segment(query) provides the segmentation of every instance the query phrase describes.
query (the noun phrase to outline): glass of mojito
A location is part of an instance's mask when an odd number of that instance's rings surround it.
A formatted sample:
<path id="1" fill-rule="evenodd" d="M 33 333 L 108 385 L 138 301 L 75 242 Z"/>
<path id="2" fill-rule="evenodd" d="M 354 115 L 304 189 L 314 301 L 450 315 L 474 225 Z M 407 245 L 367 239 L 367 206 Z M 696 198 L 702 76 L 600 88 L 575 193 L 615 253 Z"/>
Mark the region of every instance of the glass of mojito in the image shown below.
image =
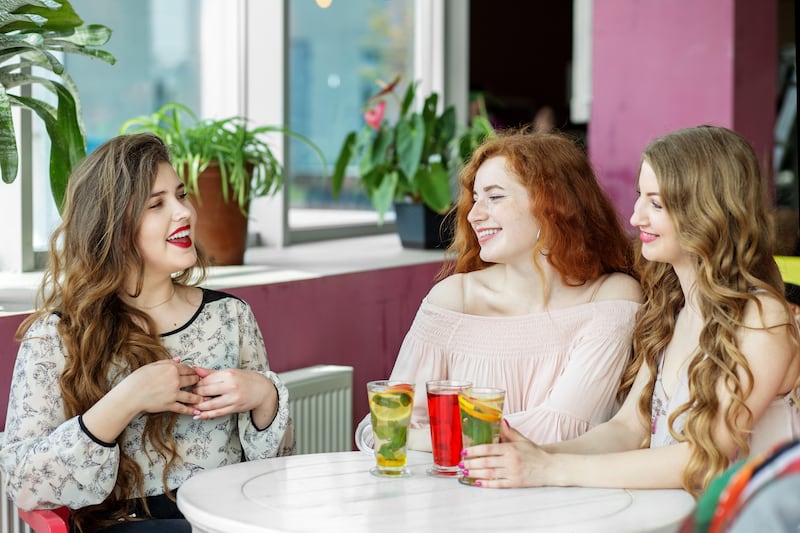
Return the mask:
<path id="1" fill-rule="evenodd" d="M 369 471 L 374 475 L 382 477 L 404 477 L 411 474 L 406 466 L 406 453 L 407 433 L 413 407 L 414 387 L 412 383 L 397 381 L 380 380 L 367 383 L 367 387 L 372 427 L 374 436 L 374 450 L 376 465 Z"/>
<path id="2" fill-rule="evenodd" d="M 499 443 L 499 433 L 505 395 L 505 390 L 499 388 L 477 387 L 470 387 L 460 391 L 458 399 L 461 418 L 462 446 L 465 448 L 481 444 Z M 463 475 L 458 481 L 465 484 L 472 485 L 474 480 Z"/>

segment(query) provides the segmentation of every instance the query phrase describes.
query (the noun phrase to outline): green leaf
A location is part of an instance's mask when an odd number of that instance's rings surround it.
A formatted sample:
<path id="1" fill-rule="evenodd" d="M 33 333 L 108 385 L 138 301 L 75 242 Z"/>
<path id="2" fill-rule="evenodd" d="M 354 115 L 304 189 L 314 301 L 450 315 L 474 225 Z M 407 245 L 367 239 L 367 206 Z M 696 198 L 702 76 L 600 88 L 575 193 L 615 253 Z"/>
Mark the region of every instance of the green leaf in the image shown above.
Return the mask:
<path id="1" fill-rule="evenodd" d="M 487 444 L 492 443 L 492 427 L 490 422 L 480 420 L 470 416 L 463 411 L 461 411 L 462 421 L 462 431 L 470 440 L 470 445 Z"/>
<path id="2" fill-rule="evenodd" d="M 402 101 L 399 116 L 401 117 L 405 117 L 409 111 L 413 102 L 415 97 L 416 87 L 416 82 L 409 84 L 407 88 L 406 92 Z"/>
<path id="3" fill-rule="evenodd" d="M 0 28 L 4 34 L 13 31 L 29 32 L 33 31 L 37 32 L 50 31 L 64 31 L 81 25 L 83 22 L 67 0 L 1 0 L 0 5 Z"/>
<path id="4" fill-rule="evenodd" d="M 85 139 L 81 130 L 72 93 L 61 84 L 44 80 L 50 84 L 57 94 L 59 104 L 54 108 L 36 99 L 24 97 L 11 97 L 17 104 L 28 108 L 35 112 L 43 121 L 51 141 L 50 162 L 50 180 L 51 190 L 57 209 L 61 210 L 69 176 L 74 167 L 86 154 Z"/>
<path id="5" fill-rule="evenodd" d="M 373 166 L 379 166 L 391 160 L 391 145 L 394 140 L 395 132 L 389 128 L 382 128 L 376 135 L 370 150 Z"/>
<path id="6" fill-rule="evenodd" d="M 373 206 L 379 216 L 379 225 L 383 223 L 385 214 L 391 206 L 395 195 L 395 189 L 398 179 L 398 175 L 396 171 L 391 171 L 386 174 L 380 182 L 380 185 L 369 194 Z"/>
<path id="7" fill-rule="evenodd" d="M 69 174 L 74 166 L 85 155 L 85 136 L 81 119 L 78 89 L 56 54 L 76 54 L 94 57 L 113 64 L 115 60 L 111 53 L 91 48 L 107 43 L 111 34 L 110 28 L 100 25 L 85 25 L 67 0 L 0 0 L 0 83 L 2 87 L 0 93 L 0 164 L 3 180 L 10 183 L 16 180 L 18 149 L 14 140 L 14 125 L 9 111 L 12 105 L 30 109 L 43 121 L 51 142 L 50 161 L 50 182 L 54 199 L 60 210 Z M 45 101 L 25 96 L 9 95 L 7 90 L 37 84 L 56 96 L 57 106 L 52 106 Z M 33 69 L 43 69 L 56 75 L 56 80 L 32 74 L 40 71 Z"/>
<path id="8" fill-rule="evenodd" d="M 18 170 L 18 155 L 10 100 L 8 95 L 2 86 L 0 86 L 0 172 L 5 183 L 11 183 L 15 180 Z"/>
<path id="9" fill-rule="evenodd" d="M 433 125 L 436 120 L 437 107 L 438 101 L 438 93 L 431 93 L 426 99 L 423 105 L 422 113 L 424 121 L 426 125 Z M 431 132 L 434 132 L 433 128 L 431 128 Z"/>
<path id="10" fill-rule="evenodd" d="M 451 204 L 451 194 L 449 180 L 449 173 L 442 163 L 433 163 L 428 171 L 420 168 L 414 181 L 419 184 L 419 193 L 423 202 L 433 210 L 443 214 L 448 210 Z"/>
<path id="11" fill-rule="evenodd" d="M 217 120 L 200 119 L 185 105 L 171 101 L 152 114 L 129 119 L 121 126 L 120 133 L 151 132 L 161 137 L 170 148 L 172 159 L 177 172 L 186 185 L 187 189 L 200 202 L 197 192 L 197 180 L 200 173 L 211 164 L 219 164 L 222 180 L 222 195 L 225 200 L 236 201 L 245 213 L 253 196 L 266 196 L 274 193 L 282 187 L 284 179 L 284 169 L 270 147 L 268 135 L 279 134 L 297 139 L 309 146 L 318 155 L 324 169 L 326 165 L 324 155 L 318 146 L 305 136 L 280 125 L 270 125 L 251 127 L 245 117 L 235 116 Z M 354 152 L 353 141 L 347 138 L 338 157 L 333 179 L 334 194 L 338 194 L 345 176 L 347 166 Z"/>
<path id="12" fill-rule="evenodd" d="M 411 177 L 415 175 L 420 163 L 425 141 L 425 126 L 422 117 L 416 113 L 411 116 L 409 120 L 401 118 L 398 122 L 396 128 L 396 138 L 398 165 L 399 168 L 406 176 Z"/>

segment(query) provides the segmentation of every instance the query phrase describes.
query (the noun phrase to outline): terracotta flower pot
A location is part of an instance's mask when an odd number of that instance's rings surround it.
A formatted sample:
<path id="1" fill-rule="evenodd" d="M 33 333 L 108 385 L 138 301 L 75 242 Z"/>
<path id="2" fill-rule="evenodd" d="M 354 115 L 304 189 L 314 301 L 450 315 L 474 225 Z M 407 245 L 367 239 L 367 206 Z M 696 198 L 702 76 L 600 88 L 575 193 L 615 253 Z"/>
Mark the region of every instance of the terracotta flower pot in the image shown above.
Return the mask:
<path id="1" fill-rule="evenodd" d="M 220 170 L 218 166 L 212 165 L 200 174 L 198 181 L 199 199 L 191 195 L 191 200 L 197 211 L 198 219 L 195 228 L 195 237 L 198 245 L 209 257 L 212 265 L 218 266 L 231 265 L 239 265 L 243 263 L 247 242 L 248 219 L 235 200 L 227 202 L 223 201 Z M 249 200 L 245 206 L 245 212 L 249 212 Z"/>

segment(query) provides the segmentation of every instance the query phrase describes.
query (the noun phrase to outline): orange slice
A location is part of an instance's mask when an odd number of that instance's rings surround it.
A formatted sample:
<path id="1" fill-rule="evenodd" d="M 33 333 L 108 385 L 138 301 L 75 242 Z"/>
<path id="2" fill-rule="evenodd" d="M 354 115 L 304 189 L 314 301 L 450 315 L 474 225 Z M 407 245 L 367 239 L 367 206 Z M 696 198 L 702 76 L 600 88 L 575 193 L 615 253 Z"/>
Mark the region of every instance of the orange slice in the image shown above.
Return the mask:
<path id="1" fill-rule="evenodd" d="M 498 409 L 478 400 L 463 397 L 465 396 L 459 396 L 459 406 L 470 416 L 486 422 L 498 422 L 502 416 L 502 412 Z"/>

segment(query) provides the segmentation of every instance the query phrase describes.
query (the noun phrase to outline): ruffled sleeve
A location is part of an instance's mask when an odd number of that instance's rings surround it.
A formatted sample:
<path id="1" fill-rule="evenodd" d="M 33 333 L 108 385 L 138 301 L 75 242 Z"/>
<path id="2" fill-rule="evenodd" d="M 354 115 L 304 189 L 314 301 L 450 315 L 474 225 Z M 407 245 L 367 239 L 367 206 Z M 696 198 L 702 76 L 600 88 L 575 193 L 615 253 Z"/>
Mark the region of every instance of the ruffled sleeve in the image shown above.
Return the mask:
<path id="1" fill-rule="evenodd" d="M 3 471 L 6 488 L 13 501 L 22 509 L 53 508 L 64 505 L 74 508 L 100 503 L 109 495 L 114 488 L 119 460 L 118 445 L 110 446 L 94 441 L 81 427 L 77 416 L 66 420 L 59 381 L 64 366 L 65 350 L 56 329 L 58 317 L 52 315 L 34 323 L 23 339 L 16 360 L 12 377 L 3 446 L 0 452 L 0 467 Z"/>
<path id="2" fill-rule="evenodd" d="M 509 413 L 505 415 L 511 425 L 527 437 L 538 443 L 548 443 L 572 439 L 584 433 L 594 426 L 609 419 L 617 408 L 615 398 L 621 377 L 632 350 L 632 335 L 638 304 L 619 301 L 619 305 L 607 306 L 596 306 L 591 320 L 581 329 L 569 349 L 568 358 L 561 373 L 554 381 L 543 402 L 524 411 Z"/>

